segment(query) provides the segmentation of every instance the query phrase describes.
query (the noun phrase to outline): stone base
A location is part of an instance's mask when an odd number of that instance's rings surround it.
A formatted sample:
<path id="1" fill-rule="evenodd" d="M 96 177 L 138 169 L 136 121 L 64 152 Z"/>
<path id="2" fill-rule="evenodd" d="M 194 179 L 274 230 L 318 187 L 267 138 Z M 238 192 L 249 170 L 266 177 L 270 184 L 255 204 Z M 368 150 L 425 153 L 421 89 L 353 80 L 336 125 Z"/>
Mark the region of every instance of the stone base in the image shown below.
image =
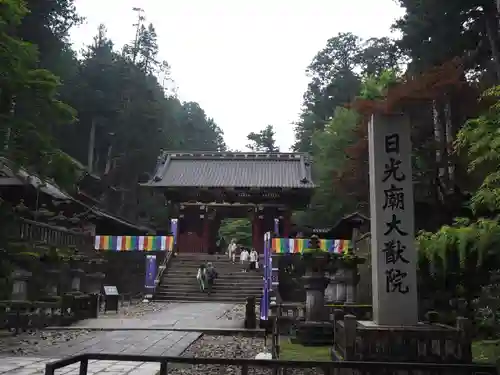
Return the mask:
<path id="1" fill-rule="evenodd" d="M 328 346 L 333 344 L 333 325 L 328 322 L 316 322 L 308 321 L 306 322 L 301 322 L 297 328 L 296 337 L 295 341 L 305 346 Z"/>
<path id="2" fill-rule="evenodd" d="M 467 318 L 458 318 L 456 327 L 439 324 L 421 323 L 411 326 L 393 326 L 379 325 L 373 321 L 359 320 L 355 322 L 356 330 L 342 329 L 338 330 L 339 336 L 349 342 L 354 342 L 354 348 L 342 348 L 342 339 L 335 343 L 334 348 L 337 353 L 346 353 L 346 360 L 392 362 L 462 363 L 471 363 L 471 344 L 468 333 Z M 348 336 L 355 334 L 354 340 Z"/>

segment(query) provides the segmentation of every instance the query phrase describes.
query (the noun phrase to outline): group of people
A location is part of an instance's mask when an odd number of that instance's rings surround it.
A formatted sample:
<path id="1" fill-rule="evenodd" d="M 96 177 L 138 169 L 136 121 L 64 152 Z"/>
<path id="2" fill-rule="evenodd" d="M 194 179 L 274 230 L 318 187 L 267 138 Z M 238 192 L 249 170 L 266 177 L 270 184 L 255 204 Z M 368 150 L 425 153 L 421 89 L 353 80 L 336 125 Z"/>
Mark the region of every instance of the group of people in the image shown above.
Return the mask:
<path id="1" fill-rule="evenodd" d="M 242 267 L 242 272 L 247 272 L 250 270 L 255 270 L 259 268 L 259 255 L 255 249 L 250 250 L 237 244 L 237 242 L 234 238 L 228 246 L 228 255 L 230 260 L 234 263 L 236 263 L 236 258 L 239 254 L 239 260 Z M 218 274 L 214 266 L 210 261 L 208 263 L 200 265 L 198 269 L 196 278 L 200 288 L 200 291 L 205 292 L 206 290 L 210 296 L 215 281 L 218 276 Z"/>
<path id="2" fill-rule="evenodd" d="M 236 258 L 239 252 L 239 260 L 242 267 L 242 272 L 247 272 L 250 270 L 255 270 L 259 268 L 259 256 L 257 251 L 253 248 L 250 250 L 245 247 L 238 245 L 236 239 L 233 239 L 229 245 L 227 254 L 228 254 L 230 260 L 234 263 L 236 263 Z"/>
<path id="3" fill-rule="evenodd" d="M 219 276 L 215 268 L 211 262 L 208 262 L 206 265 L 202 263 L 198 269 L 196 278 L 200 287 L 200 291 L 204 292 L 207 291 L 209 296 L 211 294 L 212 288 L 216 278 Z"/>

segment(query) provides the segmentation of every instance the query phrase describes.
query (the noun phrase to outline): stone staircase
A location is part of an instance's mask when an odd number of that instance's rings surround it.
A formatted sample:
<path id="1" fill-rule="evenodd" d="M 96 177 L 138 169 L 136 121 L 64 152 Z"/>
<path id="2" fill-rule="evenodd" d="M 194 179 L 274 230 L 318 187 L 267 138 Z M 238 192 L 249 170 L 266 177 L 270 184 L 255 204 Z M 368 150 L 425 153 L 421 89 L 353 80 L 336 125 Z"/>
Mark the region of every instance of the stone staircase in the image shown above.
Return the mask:
<path id="1" fill-rule="evenodd" d="M 257 303 L 259 303 L 263 287 L 262 270 L 251 271 L 244 273 L 239 263 L 234 264 L 230 262 L 227 256 L 221 255 L 212 255 L 200 253 L 194 254 L 185 254 L 179 254 L 171 260 L 168 268 L 164 273 L 155 294 L 155 300 L 172 301 L 209 301 L 232 302 L 245 302 L 246 298 L 252 296 L 257 298 Z M 200 292 L 196 277 L 198 268 L 201 264 L 212 261 L 219 275 L 216 281 L 210 296 L 206 293 Z"/>

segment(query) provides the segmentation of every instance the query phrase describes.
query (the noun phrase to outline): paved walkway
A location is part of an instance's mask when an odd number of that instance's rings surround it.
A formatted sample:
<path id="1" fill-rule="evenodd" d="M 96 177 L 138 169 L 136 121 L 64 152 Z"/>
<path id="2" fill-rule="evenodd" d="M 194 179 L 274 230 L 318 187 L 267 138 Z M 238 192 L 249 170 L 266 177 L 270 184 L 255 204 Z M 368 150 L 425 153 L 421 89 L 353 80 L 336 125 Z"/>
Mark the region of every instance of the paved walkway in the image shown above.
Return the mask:
<path id="1" fill-rule="evenodd" d="M 218 320 L 225 312 L 233 308 L 234 304 L 214 303 L 177 303 L 171 304 L 167 310 L 152 313 L 140 318 L 122 318 L 90 319 L 79 322 L 73 325 L 72 328 L 91 329 L 126 329 L 130 328 L 137 329 L 165 329 L 172 328 L 179 329 L 188 328 L 191 330 L 198 328 L 232 328 L 241 327 L 242 323 L 236 320 Z"/>
<path id="2" fill-rule="evenodd" d="M 148 314 L 140 318 L 121 318 L 91 319 L 77 323 L 75 327 L 83 329 L 117 329 L 112 331 L 95 332 L 58 345 L 50 346 L 38 352 L 35 357 L 6 357 L 0 358 L 0 374 L 21 375 L 41 374 L 46 363 L 56 359 L 89 352 L 174 356 L 178 356 L 188 348 L 194 341 L 200 337 L 201 332 L 170 331 L 156 331 L 150 329 L 159 328 L 174 328 L 178 329 L 187 328 L 227 328 L 227 321 L 217 319 L 234 306 L 230 304 L 208 303 L 180 303 L 169 306 L 166 310 Z M 112 362 L 99 361 L 89 365 L 89 374 L 100 374 L 107 375 L 120 374 L 141 375 L 154 374 L 160 369 L 158 364 Z M 55 373 L 63 375 L 78 374 L 78 367 L 74 365 Z M 229 321 L 234 327 L 242 322 Z M 135 330 L 126 330 L 131 327 Z M 149 330 L 136 330 L 141 328 Z"/>

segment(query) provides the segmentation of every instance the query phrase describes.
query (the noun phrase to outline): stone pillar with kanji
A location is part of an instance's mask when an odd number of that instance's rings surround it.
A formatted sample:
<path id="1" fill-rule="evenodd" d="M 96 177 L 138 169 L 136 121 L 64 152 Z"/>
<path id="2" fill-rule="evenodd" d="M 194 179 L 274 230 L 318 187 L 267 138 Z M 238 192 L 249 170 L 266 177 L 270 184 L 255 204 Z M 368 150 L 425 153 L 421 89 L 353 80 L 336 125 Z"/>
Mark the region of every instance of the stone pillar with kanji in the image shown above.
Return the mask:
<path id="1" fill-rule="evenodd" d="M 418 324 L 417 279 L 417 258 L 414 233 L 414 208 L 413 185 L 411 159 L 412 151 L 410 137 L 410 126 L 408 118 L 401 114 L 373 114 L 368 127 L 369 139 L 369 168 L 370 190 L 372 279 L 373 297 L 373 321 L 380 325 L 409 326 Z"/>

